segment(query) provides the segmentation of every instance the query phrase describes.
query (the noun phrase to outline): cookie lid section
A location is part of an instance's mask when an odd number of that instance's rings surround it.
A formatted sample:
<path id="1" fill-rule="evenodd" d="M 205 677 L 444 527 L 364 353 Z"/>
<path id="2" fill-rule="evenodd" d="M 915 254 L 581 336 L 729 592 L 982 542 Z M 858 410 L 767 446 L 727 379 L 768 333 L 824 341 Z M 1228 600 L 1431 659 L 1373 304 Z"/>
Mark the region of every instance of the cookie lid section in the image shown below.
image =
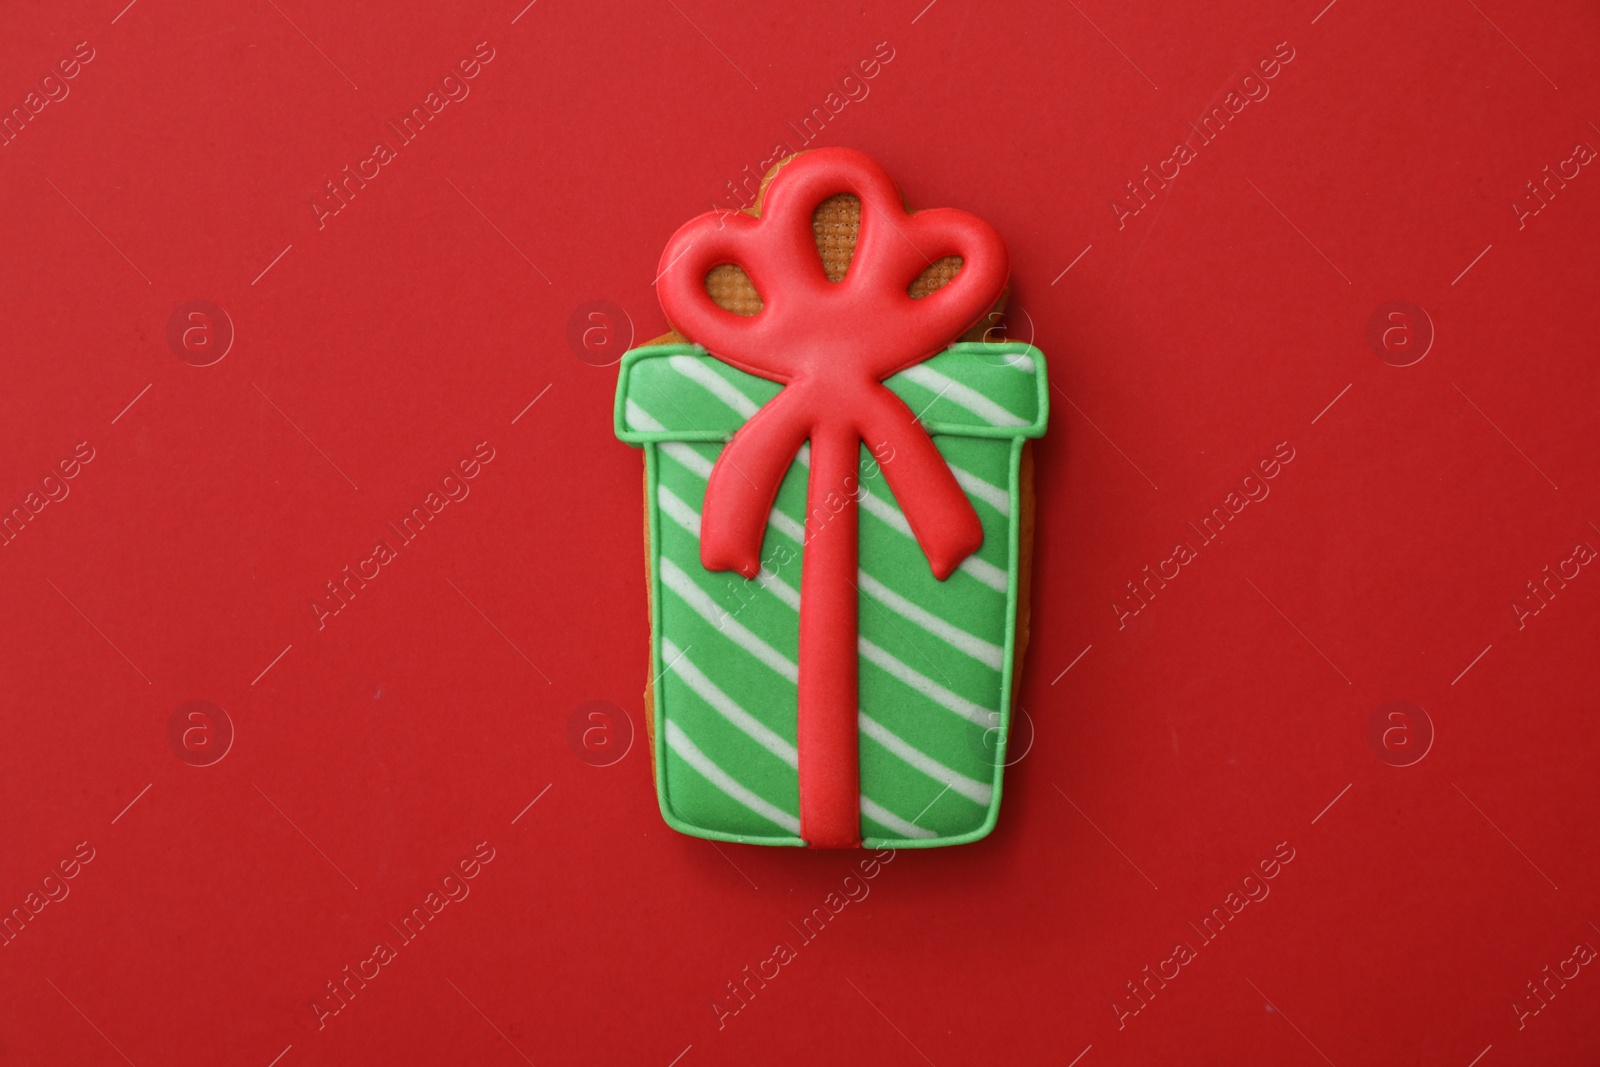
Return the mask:
<path id="1" fill-rule="evenodd" d="M 1021 343 L 961 342 L 884 382 L 908 405 L 931 434 L 986 438 L 1035 438 L 1044 434 L 1048 416 L 1048 382 L 1044 356 L 1036 347 Z M 696 344 L 646 346 L 626 353 L 622 362 L 614 418 L 616 436 L 635 446 L 658 441 L 725 442 L 761 407 L 781 391 L 781 385 L 725 365 Z"/>

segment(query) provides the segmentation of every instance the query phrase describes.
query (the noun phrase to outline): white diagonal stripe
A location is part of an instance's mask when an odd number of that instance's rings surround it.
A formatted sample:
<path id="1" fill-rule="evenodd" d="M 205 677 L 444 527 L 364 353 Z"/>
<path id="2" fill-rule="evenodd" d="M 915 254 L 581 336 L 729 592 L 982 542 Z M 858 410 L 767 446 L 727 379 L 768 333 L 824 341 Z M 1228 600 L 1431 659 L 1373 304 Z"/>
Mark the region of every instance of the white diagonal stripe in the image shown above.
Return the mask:
<path id="1" fill-rule="evenodd" d="M 777 576 L 776 572 L 768 568 L 764 568 L 759 572 L 756 584 L 763 588 L 771 591 L 790 608 L 796 612 L 800 611 L 800 595 L 794 588 Z"/>
<path id="2" fill-rule="evenodd" d="M 662 556 L 659 562 L 660 576 L 665 585 L 684 600 L 693 611 L 735 643 L 793 683 L 798 683 L 798 669 L 795 663 L 780 653 L 718 606 L 691 578 L 668 557 Z"/>
<path id="3" fill-rule="evenodd" d="M 674 721 L 668 718 L 665 725 L 666 739 L 669 748 L 722 792 L 756 814 L 772 822 L 792 834 L 798 836 L 800 828 L 798 819 L 754 793 L 731 777 L 693 744 Z"/>
<path id="4" fill-rule="evenodd" d="M 858 574 L 861 588 L 871 596 L 914 624 L 936 635 L 955 648 L 997 671 L 1001 670 L 1004 660 L 1004 651 L 1001 646 L 961 630 L 902 596 L 861 570 Z"/>
<path id="5" fill-rule="evenodd" d="M 866 510 L 906 536 L 915 538 L 907 521 L 901 511 L 895 506 L 871 492 L 863 485 L 859 494 L 861 506 Z"/>
<path id="6" fill-rule="evenodd" d="M 713 465 L 711 461 L 684 442 L 664 441 L 658 444 L 662 451 L 690 471 L 704 479 L 709 479 Z"/>
<path id="7" fill-rule="evenodd" d="M 915 536 L 901 511 L 868 491 L 862 486 L 860 500 L 863 508 L 902 534 L 915 540 Z M 1006 571 L 974 556 L 970 556 L 960 564 L 958 569 L 1003 595 L 1008 591 L 1008 576 Z"/>
<path id="8" fill-rule="evenodd" d="M 1002 365 L 1031 374 L 1034 370 L 1034 362 L 1032 356 L 1025 352 L 996 354 Z"/>
<path id="9" fill-rule="evenodd" d="M 630 396 L 625 403 L 625 422 L 630 426 L 646 432 L 664 432 L 666 427 L 650 415 L 635 401 Z"/>
<path id="10" fill-rule="evenodd" d="M 936 832 L 918 826 L 901 818 L 862 795 L 860 799 L 860 808 L 862 815 L 904 837 L 913 838 L 932 838 L 938 836 Z"/>
<path id="11" fill-rule="evenodd" d="M 1002 515 L 1009 515 L 1010 501 L 1008 492 L 953 464 L 946 463 L 965 492 L 987 503 Z"/>
<path id="12" fill-rule="evenodd" d="M 672 369 L 705 388 L 726 405 L 746 419 L 751 417 L 760 409 L 757 404 L 709 367 L 700 358 L 683 355 L 668 356 L 668 362 Z"/>
<path id="13" fill-rule="evenodd" d="M 953 770 L 917 749 L 863 712 L 859 714 L 860 731 L 874 740 L 911 766 L 943 785 L 982 806 L 987 806 L 992 798 L 992 787 Z"/>
<path id="14" fill-rule="evenodd" d="M 996 426 L 1020 427 L 1028 425 L 1029 421 L 1012 413 L 988 397 L 966 385 L 924 365 L 909 368 L 900 374 L 907 379 L 948 398 L 990 424 Z"/>
<path id="15" fill-rule="evenodd" d="M 670 640 L 662 640 L 662 653 L 670 662 L 669 670 L 678 675 L 697 695 L 731 723 L 764 748 L 795 769 L 799 766 L 797 748 L 742 708 L 718 687 Z"/>
<path id="16" fill-rule="evenodd" d="M 684 442 L 674 441 L 657 442 L 662 451 L 683 466 L 703 479 L 709 479 L 713 463 Z M 636 402 L 630 398 L 625 403 L 625 419 L 628 425 L 646 432 L 664 432 L 667 427 L 648 413 Z"/>
<path id="17" fill-rule="evenodd" d="M 958 568 L 981 583 L 1000 593 L 1005 594 L 1008 588 L 1008 576 L 1006 571 L 977 557 L 972 556 L 963 561 Z"/>
<path id="18" fill-rule="evenodd" d="M 858 644 L 861 655 L 894 677 L 958 715 L 987 730 L 995 721 L 995 713 L 938 684 L 864 637 L 859 637 Z"/>
<path id="19" fill-rule="evenodd" d="M 658 484 L 657 491 L 660 508 L 662 512 L 698 539 L 701 533 L 701 517 L 694 509 L 675 494 L 664 484 Z"/>
<path id="20" fill-rule="evenodd" d="M 798 544 L 805 544 L 805 530 L 801 523 L 779 510 L 775 504 L 769 516 L 769 526 L 778 530 Z"/>

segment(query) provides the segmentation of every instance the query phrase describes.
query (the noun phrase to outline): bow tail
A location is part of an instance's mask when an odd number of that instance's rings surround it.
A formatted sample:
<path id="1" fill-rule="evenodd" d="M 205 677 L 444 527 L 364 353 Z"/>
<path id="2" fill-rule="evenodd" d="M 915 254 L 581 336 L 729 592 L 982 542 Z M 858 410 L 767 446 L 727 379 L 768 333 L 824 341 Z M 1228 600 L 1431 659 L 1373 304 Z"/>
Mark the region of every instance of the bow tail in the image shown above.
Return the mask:
<path id="1" fill-rule="evenodd" d="M 945 460 L 916 417 L 900 398 L 881 385 L 874 395 L 870 415 L 860 426 L 862 437 L 875 454 L 885 442 L 892 451 L 878 462 L 936 578 L 942 581 L 983 544 L 983 530 L 978 515 Z"/>
<path id="2" fill-rule="evenodd" d="M 702 519 L 701 560 L 706 570 L 735 570 L 748 580 L 758 576 L 762 543 L 775 498 L 787 470 L 811 430 L 801 408 L 786 388 L 745 423 L 724 448 L 709 476 Z"/>

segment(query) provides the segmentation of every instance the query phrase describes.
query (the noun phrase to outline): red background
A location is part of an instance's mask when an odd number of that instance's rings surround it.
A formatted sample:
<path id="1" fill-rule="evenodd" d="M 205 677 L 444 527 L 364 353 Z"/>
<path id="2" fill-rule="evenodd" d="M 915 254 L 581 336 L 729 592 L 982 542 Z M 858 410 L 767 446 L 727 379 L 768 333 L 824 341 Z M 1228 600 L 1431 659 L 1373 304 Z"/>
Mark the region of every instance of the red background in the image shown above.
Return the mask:
<path id="1" fill-rule="evenodd" d="M 1581 141 L 1599 147 L 1595 9 L 1572 1 L 1123 5 L 834 4 L 781 14 L 755 4 L 416 4 L 117 1 L 10 5 L 0 49 L 0 103 L 9 111 L 81 40 L 96 56 L 0 153 L 3 509 L 15 507 L 82 440 L 96 456 L 1 552 L 0 906 L 9 915 L 82 840 L 95 858 L 0 951 L 0 1062 L 25 1064 L 678 1063 L 979 1063 L 1580 1064 L 1600 1059 L 1600 978 L 1587 966 L 1519 1030 L 1513 1003 L 1582 941 L 1600 947 L 1595 772 L 1599 578 L 1585 568 L 1519 630 L 1512 602 L 1583 540 L 1600 547 L 1594 428 L 1600 175 L 1587 166 L 1520 228 L 1510 204 Z M 640 727 L 647 638 L 640 531 L 640 455 L 611 436 L 615 370 L 580 360 L 566 332 L 574 308 L 611 300 L 615 345 L 665 329 L 650 283 L 667 236 L 714 202 L 884 40 L 894 56 L 817 139 L 872 151 L 918 204 L 967 207 L 999 227 L 1014 255 L 1014 332 L 1048 353 L 1056 408 L 1041 446 L 1032 646 L 1020 690 L 1036 739 L 1009 773 L 999 830 L 979 845 L 897 856 L 811 945 L 791 933 L 860 857 L 714 845 L 668 832 L 657 814 L 645 746 L 595 767 L 568 740 L 575 708 L 606 699 Z M 420 538 L 320 631 L 309 603 L 484 440 L 496 456 Z M 496 56 L 420 136 L 319 230 L 310 202 L 482 40 Z M 1109 202 L 1284 40 L 1294 61 L 1124 229 Z M 322 1030 L 310 1003 L 483 840 L 496 858 Z M 1123 629 L 1111 604 L 1282 441 L 1294 462 Z M 195 368 L 168 348 L 167 318 L 193 298 L 221 305 L 238 334 L 224 360 Z M 1425 308 L 1437 337 L 1420 363 L 1392 367 L 1367 342 L 1368 317 L 1394 299 Z M 168 741 L 173 710 L 193 699 L 223 707 L 236 735 L 223 761 L 194 767 Z M 1283 841 L 1295 856 L 1211 945 L 1190 930 Z M 799 955 L 720 1027 L 712 1002 L 782 939 Z M 1182 939 L 1199 953 L 1135 1015 L 1112 1005 Z M 1420 762 L 1421 716 L 1374 743 L 1373 712 L 1401 698 L 1422 707 L 1435 737 Z"/>

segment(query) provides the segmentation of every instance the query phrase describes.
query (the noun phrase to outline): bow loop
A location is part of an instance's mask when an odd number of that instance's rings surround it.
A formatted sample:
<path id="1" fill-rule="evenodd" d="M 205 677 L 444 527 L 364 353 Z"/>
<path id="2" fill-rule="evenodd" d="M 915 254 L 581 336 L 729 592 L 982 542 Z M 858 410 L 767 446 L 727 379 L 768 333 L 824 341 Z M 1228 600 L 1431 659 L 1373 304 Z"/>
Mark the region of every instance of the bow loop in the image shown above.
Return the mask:
<path id="1" fill-rule="evenodd" d="M 875 382 L 934 354 L 988 312 L 1003 291 L 1010 265 L 1000 236 L 981 219 L 953 208 L 907 212 L 888 172 L 864 154 L 846 149 L 821 149 L 782 163 L 766 187 L 759 216 L 727 210 L 703 214 L 678 230 L 663 253 L 657 286 L 662 304 L 673 327 L 736 367 L 772 380 L 786 381 L 810 372 L 871 377 Z M 811 219 L 819 203 L 839 193 L 856 196 L 862 206 L 855 250 L 843 281 L 828 282 L 815 242 Z M 725 264 L 738 265 L 749 277 L 764 305 L 752 316 L 740 316 L 714 304 L 704 283 L 711 268 Z M 960 256 L 963 264 L 949 284 L 920 300 L 907 291 L 917 276 L 943 256 Z"/>

